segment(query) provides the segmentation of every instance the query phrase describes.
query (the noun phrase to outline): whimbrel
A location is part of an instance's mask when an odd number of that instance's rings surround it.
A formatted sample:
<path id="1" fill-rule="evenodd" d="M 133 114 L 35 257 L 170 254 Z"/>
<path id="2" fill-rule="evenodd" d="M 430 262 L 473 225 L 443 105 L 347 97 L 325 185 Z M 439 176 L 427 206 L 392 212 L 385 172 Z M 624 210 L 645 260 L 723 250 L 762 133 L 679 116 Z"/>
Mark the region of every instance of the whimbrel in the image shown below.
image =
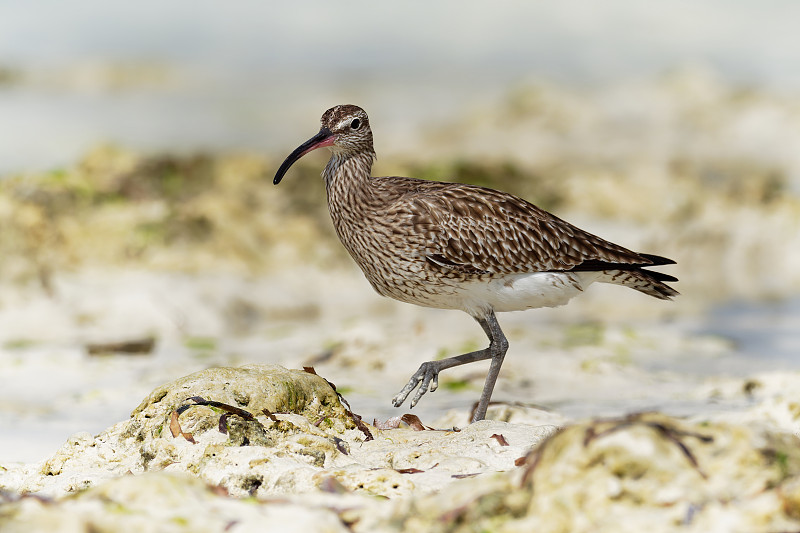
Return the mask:
<path id="1" fill-rule="evenodd" d="M 378 294 L 406 302 L 428 307 L 463 310 L 475 319 L 489 338 L 488 348 L 422 364 L 392 402 L 398 408 L 416 387 L 412 408 L 426 392 L 437 389 L 439 373 L 444 369 L 481 360 L 492 360 L 473 418 L 473 422 L 484 418 L 508 345 L 494 313 L 563 305 L 595 281 L 626 286 L 666 301 L 679 294 L 664 282 L 678 281 L 674 277 L 645 268 L 675 262 L 657 255 L 637 253 L 588 233 L 514 195 L 483 187 L 402 177 L 371 177 L 371 169 L 376 156 L 367 112 L 354 105 L 338 105 L 322 114 L 320 132 L 294 150 L 279 167 L 273 182 L 277 185 L 294 162 L 312 150 L 327 146 L 333 153 L 323 172 L 330 214 L 338 237 Z"/>

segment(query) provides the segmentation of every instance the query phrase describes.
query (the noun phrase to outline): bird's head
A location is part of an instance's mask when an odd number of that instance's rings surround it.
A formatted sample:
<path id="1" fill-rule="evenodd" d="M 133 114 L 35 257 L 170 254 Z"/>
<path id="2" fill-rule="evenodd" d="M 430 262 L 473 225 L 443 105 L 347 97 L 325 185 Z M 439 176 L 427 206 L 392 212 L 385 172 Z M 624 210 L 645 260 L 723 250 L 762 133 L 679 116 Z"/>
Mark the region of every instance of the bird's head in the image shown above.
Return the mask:
<path id="1" fill-rule="evenodd" d="M 277 185 L 291 166 L 304 155 L 318 148 L 328 147 L 335 153 L 355 153 L 362 152 L 373 153 L 373 147 L 372 134 L 366 112 L 358 106 L 348 104 L 336 106 L 327 110 L 321 117 L 321 127 L 318 133 L 295 149 L 281 165 L 276 174 L 273 183 Z"/>

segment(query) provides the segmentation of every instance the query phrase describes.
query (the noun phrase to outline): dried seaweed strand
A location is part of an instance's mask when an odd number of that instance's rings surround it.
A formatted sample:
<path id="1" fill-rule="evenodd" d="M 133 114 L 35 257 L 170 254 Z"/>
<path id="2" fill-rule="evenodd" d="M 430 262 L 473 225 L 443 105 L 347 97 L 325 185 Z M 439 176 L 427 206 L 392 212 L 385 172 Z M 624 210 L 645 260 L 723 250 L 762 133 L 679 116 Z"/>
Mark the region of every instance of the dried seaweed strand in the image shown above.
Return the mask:
<path id="1" fill-rule="evenodd" d="M 195 405 L 201 405 L 219 408 L 220 409 L 228 413 L 236 415 L 248 421 L 252 421 L 256 419 L 251 413 L 243 409 L 221 402 L 210 400 L 206 400 L 198 396 L 187 398 L 195 403 Z"/>
<path id="2" fill-rule="evenodd" d="M 660 423 L 641 420 L 640 415 L 635 414 L 627 417 L 624 421 L 601 432 L 595 432 L 593 428 L 589 428 L 584 439 L 584 446 L 586 446 L 592 441 L 636 424 L 642 424 L 656 430 L 664 437 L 676 445 L 694 468 L 706 480 L 707 476 L 700 467 L 696 458 L 687 445 L 681 441 L 679 437 L 692 437 L 697 439 L 704 443 L 713 442 L 713 437 L 708 435 L 685 431 L 670 427 Z"/>

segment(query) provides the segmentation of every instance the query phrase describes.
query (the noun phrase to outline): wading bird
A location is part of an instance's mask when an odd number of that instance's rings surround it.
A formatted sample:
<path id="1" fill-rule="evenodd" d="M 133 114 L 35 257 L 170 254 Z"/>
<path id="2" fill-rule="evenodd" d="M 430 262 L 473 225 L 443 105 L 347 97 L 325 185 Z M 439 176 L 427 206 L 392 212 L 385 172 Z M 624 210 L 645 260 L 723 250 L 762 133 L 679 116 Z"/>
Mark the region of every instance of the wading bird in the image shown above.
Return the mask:
<path id="1" fill-rule="evenodd" d="M 667 258 L 632 251 L 588 233 L 516 196 L 484 187 L 400 177 L 371 177 L 371 171 L 375 156 L 372 133 L 366 111 L 354 105 L 338 105 L 322 114 L 320 132 L 294 150 L 279 167 L 273 182 L 277 185 L 294 162 L 312 150 L 327 146 L 333 153 L 323 172 L 330 214 L 338 237 L 376 291 L 383 296 L 423 306 L 465 311 L 479 323 L 490 340 L 488 348 L 440 360 L 424 362 L 392 402 L 398 408 L 416 387 L 412 408 L 426 392 L 437 389 L 439 372 L 447 368 L 487 359 L 492 361 L 472 421 L 483 420 L 508 346 L 494 313 L 564 305 L 594 281 L 622 285 L 666 301 L 679 293 L 665 283 L 678 279 L 646 268 L 675 262 Z"/>

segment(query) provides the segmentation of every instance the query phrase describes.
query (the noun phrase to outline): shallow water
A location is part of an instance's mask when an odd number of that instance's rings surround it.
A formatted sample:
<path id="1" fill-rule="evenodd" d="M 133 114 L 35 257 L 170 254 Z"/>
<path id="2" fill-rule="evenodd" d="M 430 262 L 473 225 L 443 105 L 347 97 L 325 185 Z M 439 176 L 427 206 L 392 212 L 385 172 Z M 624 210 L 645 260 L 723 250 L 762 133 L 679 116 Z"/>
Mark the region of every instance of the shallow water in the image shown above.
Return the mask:
<path id="1" fill-rule="evenodd" d="M 763 302 L 735 301 L 715 306 L 704 316 L 689 322 L 680 320 L 675 332 L 701 339 L 705 338 L 718 346 L 707 353 L 690 350 L 666 354 L 638 356 L 634 358 L 636 366 L 654 375 L 668 375 L 679 380 L 685 388 L 682 394 L 678 389 L 672 397 L 657 393 L 652 400 L 644 398 L 634 408 L 628 398 L 610 396 L 592 405 L 568 399 L 549 406 L 571 417 L 623 415 L 632 411 L 661 411 L 678 416 L 687 416 L 745 408 L 753 402 L 744 395 L 722 401 L 717 398 L 693 395 L 690 391 L 710 379 L 747 378 L 761 373 L 780 372 L 800 372 L 800 298 L 795 297 L 784 300 Z"/>
<path id="2" fill-rule="evenodd" d="M 680 372 L 699 377 L 724 375 L 731 376 L 744 376 L 758 372 L 787 370 L 800 371 L 800 298 L 793 297 L 783 300 L 754 302 L 750 301 L 735 301 L 723 303 L 713 307 L 707 314 L 695 323 L 681 326 L 691 335 L 706 336 L 720 339 L 729 346 L 723 356 L 699 359 L 690 354 L 664 361 L 654 360 L 644 363 L 644 367 L 653 371 L 667 370 Z"/>
<path id="3" fill-rule="evenodd" d="M 771 368 L 784 366 L 795 369 L 800 368 L 800 298 L 795 297 L 787 300 L 757 303 L 744 301 L 725 304 L 714 309 L 706 319 L 701 332 L 717 335 L 729 340 L 734 344 L 735 353 L 740 357 L 747 360 L 760 367 Z"/>

